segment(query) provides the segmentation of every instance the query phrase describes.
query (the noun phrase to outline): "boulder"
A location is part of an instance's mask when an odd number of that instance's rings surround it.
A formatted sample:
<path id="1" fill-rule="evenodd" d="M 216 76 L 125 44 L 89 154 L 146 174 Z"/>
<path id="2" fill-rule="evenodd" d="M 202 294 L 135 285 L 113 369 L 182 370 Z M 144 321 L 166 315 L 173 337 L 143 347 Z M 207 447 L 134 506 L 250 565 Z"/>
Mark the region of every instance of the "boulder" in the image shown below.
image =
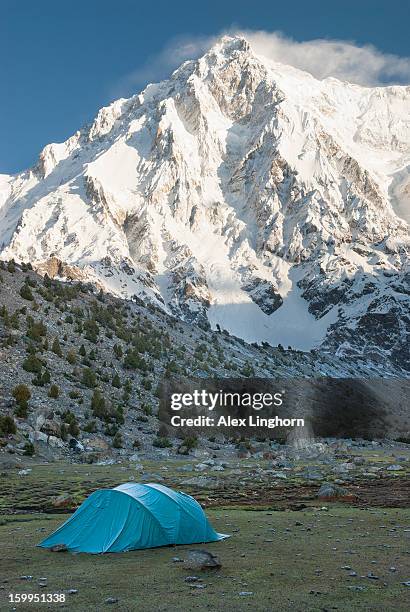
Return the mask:
<path id="1" fill-rule="evenodd" d="M 62 494 L 52 499 L 51 502 L 52 506 L 57 509 L 71 509 L 76 506 L 76 504 L 74 498 L 68 494 Z"/>
<path id="2" fill-rule="evenodd" d="M 335 484 L 331 483 L 324 483 L 320 488 L 317 495 L 319 499 L 328 501 L 337 500 L 350 500 L 357 499 L 357 496 L 355 494 L 351 493 L 345 488 Z"/>
<path id="3" fill-rule="evenodd" d="M 204 549 L 193 549 L 188 551 L 188 556 L 184 563 L 184 567 L 186 568 L 198 570 L 214 569 L 218 569 L 222 567 L 222 566 L 217 556 Z"/>
<path id="4" fill-rule="evenodd" d="M 49 436 L 59 437 L 60 435 L 60 428 L 59 424 L 52 420 L 45 419 L 42 424 L 40 428 L 40 431 L 48 435 Z"/>

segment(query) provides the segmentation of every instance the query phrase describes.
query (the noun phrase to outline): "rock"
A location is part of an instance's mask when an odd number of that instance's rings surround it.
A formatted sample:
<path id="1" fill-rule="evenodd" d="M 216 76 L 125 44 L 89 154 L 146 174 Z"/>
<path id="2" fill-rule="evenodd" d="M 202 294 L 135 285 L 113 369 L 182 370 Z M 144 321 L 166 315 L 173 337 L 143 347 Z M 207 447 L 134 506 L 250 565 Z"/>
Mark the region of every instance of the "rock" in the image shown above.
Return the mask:
<path id="1" fill-rule="evenodd" d="M 203 476 L 199 476 L 188 479 L 184 480 L 181 484 L 186 485 L 193 486 L 201 488 L 215 488 L 219 485 L 215 479 Z"/>
<path id="2" fill-rule="evenodd" d="M 129 461 L 134 463 L 138 463 L 140 462 L 140 458 L 138 454 L 136 453 L 135 453 L 130 456 L 129 457 Z"/>
<path id="3" fill-rule="evenodd" d="M 366 591 L 366 587 L 361 586 L 357 585 L 353 586 L 348 586 L 348 589 L 354 591 L 363 592 L 361 591 Z"/>
<path id="4" fill-rule="evenodd" d="M 278 471 L 274 471 L 271 473 L 272 477 L 272 478 L 281 479 L 287 479 L 287 475 L 283 472 Z"/>
<path id="5" fill-rule="evenodd" d="M 204 471 L 208 469 L 208 465 L 207 465 L 204 463 L 200 463 L 195 466 L 195 471 Z"/>
<path id="6" fill-rule="evenodd" d="M 78 589 L 69 589 L 68 592 L 69 595 L 77 594 L 78 593 Z"/>
<path id="7" fill-rule="evenodd" d="M 240 596 L 252 596 L 253 594 L 253 592 L 249 591 L 242 591 L 237 594 Z"/>
<path id="8" fill-rule="evenodd" d="M 203 549 L 193 549 L 188 552 L 188 556 L 184 563 L 185 567 L 192 569 L 197 569 L 201 570 L 206 569 L 218 569 L 222 566 L 217 556 Z"/>
<path id="9" fill-rule="evenodd" d="M 401 465 L 397 464 L 392 464 L 394 465 L 390 465 L 386 468 L 387 470 L 388 471 L 400 471 L 404 469 Z"/>
<path id="10" fill-rule="evenodd" d="M 32 471 L 31 468 L 25 468 L 27 469 L 23 469 L 18 471 L 18 475 L 23 476 L 27 475 Z"/>
<path id="11" fill-rule="evenodd" d="M 25 580 L 29 581 L 33 579 L 33 576 L 31 575 L 24 575 L 20 576 L 20 578 L 21 580 Z"/>
<path id="12" fill-rule="evenodd" d="M 68 494 L 63 494 L 56 497 L 51 500 L 52 505 L 54 508 L 63 509 L 72 509 L 75 504 L 73 497 Z"/>
<path id="13" fill-rule="evenodd" d="M 354 458 L 353 456 L 353 461 L 354 465 L 364 465 L 366 462 L 364 457 L 360 456 L 355 456 Z"/>
<path id="14" fill-rule="evenodd" d="M 65 552 L 68 550 L 66 545 L 64 544 L 57 544 L 48 549 L 52 552 Z"/>
<path id="15" fill-rule="evenodd" d="M 110 449 L 108 442 L 104 439 L 100 437 L 96 437 L 92 439 L 87 439 L 86 442 L 87 446 L 91 447 L 94 451 L 106 451 Z"/>
<path id="16" fill-rule="evenodd" d="M 108 597 L 105 601 L 104 603 L 107 604 L 113 604 L 118 603 L 119 599 L 117 598 L 112 597 Z"/>
<path id="17" fill-rule="evenodd" d="M 71 438 L 69 442 L 69 448 L 73 450 L 75 452 L 79 453 L 84 451 L 84 445 L 75 438 Z"/>
<path id="18" fill-rule="evenodd" d="M 193 467 L 193 466 L 189 464 L 190 465 L 186 465 L 176 468 L 177 471 L 186 472 L 192 472 L 194 468 Z"/>
<path id="19" fill-rule="evenodd" d="M 29 441 L 33 443 L 37 442 L 42 442 L 46 444 L 47 444 L 48 439 L 48 435 L 40 431 L 33 431 L 29 433 Z"/>
<path id="20" fill-rule="evenodd" d="M 311 471 L 306 471 L 302 472 L 301 476 L 306 479 L 309 480 L 322 480 L 323 478 L 323 474 L 318 471 L 313 470 Z"/>
<path id="21" fill-rule="evenodd" d="M 352 500 L 357 498 L 356 494 L 351 493 L 345 488 L 332 483 L 324 483 L 320 488 L 317 495 L 318 498 L 324 500 L 333 500 L 337 499 L 340 500 Z"/>
<path id="22" fill-rule="evenodd" d="M 191 583 L 201 581 L 203 580 L 198 577 L 199 576 L 189 576 L 185 577 L 184 581 L 188 583 Z"/>
<path id="23" fill-rule="evenodd" d="M 46 419 L 45 419 L 42 424 L 40 428 L 40 431 L 46 434 L 49 436 L 59 437 L 60 435 L 60 428 L 59 424 L 52 420 Z"/>
<path id="24" fill-rule="evenodd" d="M 57 448 L 62 448 L 66 445 L 65 444 L 60 438 L 53 436 L 49 436 L 48 440 L 48 444 L 52 447 Z"/>
<path id="25" fill-rule="evenodd" d="M 216 463 L 214 459 L 213 458 L 209 458 L 204 461 L 203 460 L 203 464 L 207 465 L 208 466 L 214 466 Z"/>
<path id="26" fill-rule="evenodd" d="M 274 461 L 272 465 L 275 467 L 280 468 L 290 468 L 292 467 L 292 463 L 290 461 L 283 459 L 279 459 L 275 461 Z"/>

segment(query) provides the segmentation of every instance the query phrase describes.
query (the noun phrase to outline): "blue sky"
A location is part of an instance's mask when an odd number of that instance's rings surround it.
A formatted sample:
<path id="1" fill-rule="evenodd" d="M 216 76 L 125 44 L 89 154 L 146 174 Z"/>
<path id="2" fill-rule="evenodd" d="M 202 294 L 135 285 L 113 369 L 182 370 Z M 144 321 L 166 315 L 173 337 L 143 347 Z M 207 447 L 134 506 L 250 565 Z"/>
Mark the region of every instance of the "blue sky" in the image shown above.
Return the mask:
<path id="1" fill-rule="evenodd" d="M 64 140 L 93 117 L 98 109 L 120 95 L 126 95 L 142 88 L 145 79 L 165 77 L 172 67 L 172 53 L 162 51 L 167 48 L 175 51 L 175 41 L 199 41 L 228 29 L 279 31 L 296 41 L 316 39 L 333 39 L 354 41 L 358 45 L 372 44 L 382 53 L 406 57 L 410 56 L 408 25 L 410 21 L 410 2 L 402 0 L 347 0 L 330 2 L 321 0 L 298 1 L 294 0 L 220 0 L 186 1 L 92 0 L 2 0 L 0 30 L 1 81 L 3 89 L 0 99 L 0 172 L 17 172 L 33 164 L 40 150 L 45 144 Z M 403 74 L 400 81 L 409 82 Z"/>

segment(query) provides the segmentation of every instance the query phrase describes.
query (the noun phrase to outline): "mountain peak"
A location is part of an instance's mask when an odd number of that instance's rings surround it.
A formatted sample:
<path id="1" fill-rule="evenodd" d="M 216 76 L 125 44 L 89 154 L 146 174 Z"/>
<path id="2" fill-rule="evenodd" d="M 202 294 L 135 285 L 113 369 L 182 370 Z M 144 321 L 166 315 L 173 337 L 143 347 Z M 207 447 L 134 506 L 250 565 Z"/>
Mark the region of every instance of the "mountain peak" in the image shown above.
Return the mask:
<path id="1" fill-rule="evenodd" d="M 167 81 L 149 87 L 140 94 L 101 109 L 92 125 L 63 143 L 45 148 L 35 169 L 2 182 L 0 210 L 1 258 L 29 262 L 40 272 L 54 256 L 61 262 L 56 273 L 68 278 L 78 275 L 122 298 L 135 296 L 155 303 L 169 313 L 204 327 L 218 326 L 250 342 L 266 342 L 304 349 L 318 348 L 340 355 L 380 363 L 390 359 L 392 369 L 409 368 L 404 347 L 408 324 L 405 309 L 408 228 L 395 212 L 405 208 L 409 192 L 408 153 L 410 142 L 406 92 L 386 89 L 385 95 L 332 80 L 319 81 L 296 70 L 279 68 L 256 56 L 243 36 L 223 36 L 202 59 L 182 65 Z M 389 335 L 384 332 L 383 319 L 388 320 Z"/>
<path id="2" fill-rule="evenodd" d="M 246 38 L 240 35 L 224 35 L 215 43 L 211 49 L 220 50 L 227 54 L 231 53 L 235 51 L 249 52 L 252 48 Z"/>

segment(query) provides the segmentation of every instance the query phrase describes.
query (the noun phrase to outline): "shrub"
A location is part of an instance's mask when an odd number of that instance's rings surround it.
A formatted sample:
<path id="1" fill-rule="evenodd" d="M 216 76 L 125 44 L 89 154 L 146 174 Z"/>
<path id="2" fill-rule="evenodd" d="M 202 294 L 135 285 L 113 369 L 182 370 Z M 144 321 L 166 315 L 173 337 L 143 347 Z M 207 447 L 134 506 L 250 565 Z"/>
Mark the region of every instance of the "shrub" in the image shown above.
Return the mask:
<path id="1" fill-rule="evenodd" d="M 43 374 L 39 373 L 38 373 L 35 378 L 32 379 L 32 383 L 36 386 L 38 386 L 42 387 L 50 383 L 51 378 L 50 374 L 48 370 L 44 370 Z"/>
<path id="2" fill-rule="evenodd" d="M 28 456 L 32 456 L 35 454 L 35 450 L 34 445 L 30 442 L 26 442 L 23 448 L 23 455 Z"/>
<path id="3" fill-rule="evenodd" d="M 92 397 L 91 404 L 93 415 L 101 419 L 105 418 L 107 414 L 105 400 L 101 393 L 100 389 L 95 389 Z"/>
<path id="4" fill-rule="evenodd" d="M 76 421 L 75 422 L 74 420 L 69 423 L 69 427 L 68 429 L 69 433 L 71 436 L 77 438 L 80 432 L 80 431 L 79 427 Z"/>
<path id="5" fill-rule="evenodd" d="M 0 435 L 2 436 L 6 436 L 11 435 L 16 433 L 17 429 L 16 430 L 16 425 L 14 420 L 12 416 L 7 415 L 5 416 L 0 416 Z"/>
<path id="6" fill-rule="evenodd" d="M 123 351 L 121 345 L 117 344 L 115 344 L 114 347 L 114 353 L 119 360 L 123 355 Z"/>
<path id="7" fill-rule="evenodd" d="M 14 411 L 15 415 L 19 418 L 26 419 L 28 415 L 28 406 L 27 402 L 20 402 Z"/>
<path id="8" fill-rule="evenodd" d="M 81 398 L 81 396 L 80 392 L 75 390 L 71 390 L 68 395 L 70 399 L 77 399 Z"/>
<path id="9" fill-rule="evenodd" d="M 198 439 L 196 435 L 192 435 L 185 437 L 181 446 L 181 447 L 185 448 L 187 453 L 194 449 L 198 446 Z"/>
<path id="10" fill-rule="evenodd" d="M 97 431 L 97 427 L 95 419 L 91 421 L 87 422 L 83 428 L 83 432 L 84 431 L 88 433 L 94 433 Z"/>
<path id="11" fill-rule="evenodd" d="M 115 373 L 112 380 L 112 386 L 118 388 L 122 387 L 121 386 L 121 381 L 118 374 L 116 373 Z"/>
<path id="12" fill-rule="evenodd" d="M 48 395 L 50 398 L 57 399 L 59 396 L 59 387 L 56 385 L 54 384 L 50 387 Z"/>
<path id="13" fill-rule="evenodd" d="M 112 446 L 117 449 L 122 448 L 122 436 L 120 432 L 117 432 L 114 437 L 113 440 Z"/>
<path id="14" fill-rule="evenodd" d="M 13 390 L 12 394 L 18 404 L 29 401 L 31 397 L 31 393 L 29 388 L 24 384 L 18 384 Z"/>
<path id="15" fill-rule="evenodd" d="M 36 357 L 36 355 L 30 354 L 24 361 L 22 365 L 23 369 L 26 371 L 39 374 L 41 372 L 42 368 L 42 364 L 41 360 Z"/>
<path id="16" fill-rule="evenodd" d="M 52 347 L 52 351 L 59 357 L 62 357 L 62 352 L 59 340 L 56 336 L 53 341 Z"/>
<path id="17" fill-rule="evenodd" d="M 30 285 L 24 284 L 23 285 L 20 290 L 20 296 L 24 299 L 28 300 L 29 301 L 33 301 L 34 299 L 32 292 L 29 286 Z"/>
<path id="18" fill-rule="evenodd" d="M 147 379 L 143 379 L 142 384 L 143 388 L 148 391 L 151 390 L 152 386 L 152 384 L 151 380 Z"/>
<path id="19" fill-rule="evenodd" d="M 94 388 L 96 385 L 96 377 L 94 371 L 89 368 L 84 368 L 83 371 L 82 378 L 82 382 L 86 387 L 90 388 Z"/>
<path id="20" fill-rule="evenodd" d="M 27 336 L 31 339 L 36 341 L 40 341 L 42 337 L 46 336 L 47 330 L 46 326 L 40 321 L 35 322 L 30 318 L 28 318 L 28 327 Z"/>
<path id="21" fill-rule="evenodd" d="M 153 444 L 153 446 L 157 448 L 167 448 L 172 447 L 172 444 L 167 437 L 162 437 L 158 436 L 154 439 Z"/>
<path id="22" fill-rule="evenodd" d="M 76 353 L 74 349 L 70 349 L 70 350 L 67 354 L 67 360 L 69 364 L 74 365 L 76 362 Z"/>
<path id="23" fill-rule="evenodd" d="M 86 339 L 94 343 L 96 343 L 98 338 L 99 333 L 99 329 L 97 324 L 95 320 L 91 319 L 84 322 L 83 327 L 85 334 Z"/>

